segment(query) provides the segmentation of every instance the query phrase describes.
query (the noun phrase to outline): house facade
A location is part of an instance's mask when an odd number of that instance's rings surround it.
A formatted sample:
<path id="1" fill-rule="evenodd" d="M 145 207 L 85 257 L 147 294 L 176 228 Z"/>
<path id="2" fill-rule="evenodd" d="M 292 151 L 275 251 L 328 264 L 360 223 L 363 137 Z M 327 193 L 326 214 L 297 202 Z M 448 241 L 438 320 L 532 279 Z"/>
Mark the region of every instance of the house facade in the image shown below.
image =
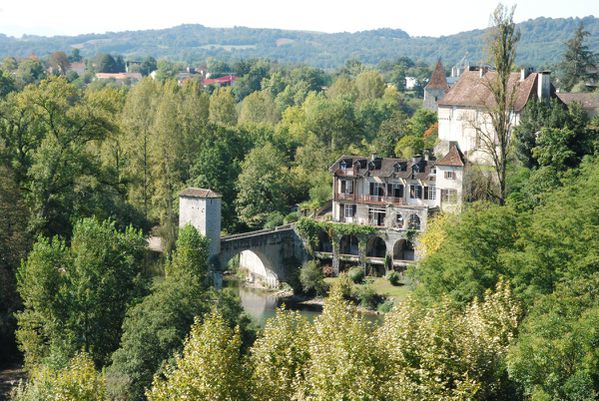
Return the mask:
<path id="1" fill-rule="evenodd" d="M 495 107 L 493 96 L 489 88 L 496 78 L 496 72 L 490 71 L 483 67 L 469 67 L 469 71 L 464 71 L 456 82 L 438 103 L 438 131 L 439 141 L 434 153 L 440 155 L 447 153 L 451 145 L 455 143 L 464 154 L 467 160 L 475 164 L 488 165 L 492 164 L 490 157 L 484 149 L 483 137 L 493 137 L 493 130 L 489 116 L 489 111 Z M 511 73 L 508 86 L 512 100 L 511 122 L 513 127 L 519 123 L 520 115 L 526 104 L 534 98 L 543 99 L 548 99 L 556 96 L 555 88 L 551 85 L 549 72 L 533 72 L 529 69 L 523 69 L 518 73 Z"/>
<path id="2" fill-rule="evenodd" d="M 452 211 L 461 208 L 464 165 L 463 155 L 454 144 L 444 157 L 438 160 L 426 157 L 416 157 L 409 160 L 393 158 L 342 156 L 329 168 L 333 176 L 333 198 L 332 213 L 333 221 L 339 222 L 371 225 L 386 230 L 413 230 L 420 231 L 425 229 L 429 215 L 437 210 Z"/>

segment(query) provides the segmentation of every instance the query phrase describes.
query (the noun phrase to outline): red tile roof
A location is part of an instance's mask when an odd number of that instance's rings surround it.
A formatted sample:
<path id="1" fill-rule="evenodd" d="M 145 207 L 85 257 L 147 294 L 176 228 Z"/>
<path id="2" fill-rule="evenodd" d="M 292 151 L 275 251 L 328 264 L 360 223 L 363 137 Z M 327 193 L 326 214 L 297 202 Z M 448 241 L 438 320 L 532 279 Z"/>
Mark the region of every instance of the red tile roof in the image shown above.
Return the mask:
<path id="1" fill-rule="evenodd" d="M 445 72 L 442 65 L 441 60 L 439 60 L 432 75 L 430 80 L 424 89 L 438 89 L 448 91 L 449 87 L 447 83 Z"/>
<path id="2" fill-rule="evenodd" d="M 209 189 L 189 187 L 182 191 L 180 194 L 181 197 L 202 198 L 219 198 L 222 196 L 216 192 Z"/>
<path id="3" fill-rule="evenodd" d="M 222 77 L 211 79 L 208 78 L 203 80 L 202 84 L 206 86 L 208 85 L 219 84 L 231 84 L 240 77 L 231 75 L 227 75 Z"/>
<path id="4" fill-rule="evenodd" d="M 567 105 L 576 102 L 580 103 L 584 109 L 588 109 L 591 110 L 595 109 L 599 109 L 599 93 L 558 93 L 557 96 Z"/>
<path id="5" fill-rule="evenodd" d="M 454 143 L 450 148 L 448 153 L 442 158 L 436 161 L 436 165 L 440 166 L 463 167 L 464 165 L 464 158 L 462 153 Z"/>
<path id="6" fill-rule="evenodd" d="M 492 94 L 489 89 L 489 85 L 496 77 L 497 73 L 493 71 L 485 73 L 481 78 L 480 71 L 465 71 L 458 80 L 439 102 L 439 106 L 458 106 L 482 108 L 483 107 L 493 107 L 494 101 Z M 531 73 L 522 81 L 520 81 L 520 73 L 511 73 L 509 80 L 510 87 L 515 90 L 514 103 L 514 110 L 519 113 L 530 99 L 537 87 L 538 77 L 539 73 Z M 555 89 L 551 86 L 551 94 L 555 94 Z"/>

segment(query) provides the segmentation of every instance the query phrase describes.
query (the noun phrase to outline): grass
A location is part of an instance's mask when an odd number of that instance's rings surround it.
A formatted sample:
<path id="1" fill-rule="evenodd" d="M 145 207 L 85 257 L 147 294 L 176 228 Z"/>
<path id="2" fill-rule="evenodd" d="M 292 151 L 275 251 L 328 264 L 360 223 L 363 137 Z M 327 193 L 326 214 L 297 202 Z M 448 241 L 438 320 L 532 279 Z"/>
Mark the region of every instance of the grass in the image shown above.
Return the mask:
<path id="1" fill-rule="evenodd" d="M 405 279 L 402 285 L 394 286 L 384 277 L 366 277 L 366 278 L 363 284 L 354 284 L 354 286 L 358 287 L 366 285 L 371 285 L 374 290 L 379 294 L 392 298 L 396 304 L 402 301 L 412 291 L 410 286 L 406 284 Z M 339 279 L 334 277 L 329 277 L 324 279 L 330 285 Z"/>

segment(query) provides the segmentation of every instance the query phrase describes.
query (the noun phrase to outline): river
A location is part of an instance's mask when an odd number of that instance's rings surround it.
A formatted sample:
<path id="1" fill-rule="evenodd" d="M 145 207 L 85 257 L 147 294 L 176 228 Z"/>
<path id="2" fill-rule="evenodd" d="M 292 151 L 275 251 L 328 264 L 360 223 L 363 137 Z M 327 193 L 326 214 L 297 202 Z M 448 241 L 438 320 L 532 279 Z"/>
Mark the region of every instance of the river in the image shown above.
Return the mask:
<path id="1" fill-rule="evenodd" d="M 267 320 L 275 315 L 276 308 L 284 304 L 287 309 L 297 310 L 311 322 L 321 313 L 322 309 L 320 305 L 298 303 L 296 302 L 290 302 L 290 298 L 281 296 L 274 292 L 268 291 L 263 289 L 247 287 L 235 280 L 226 280 L 226 286 L 234 289 L 240 298 L 242 306 L 245 311 L 260 327 L 264 327 Z M 383 318 L 381 315 L 374 315 L 366 314 L 364 319 L 374 322 L 381 322 Z"/>

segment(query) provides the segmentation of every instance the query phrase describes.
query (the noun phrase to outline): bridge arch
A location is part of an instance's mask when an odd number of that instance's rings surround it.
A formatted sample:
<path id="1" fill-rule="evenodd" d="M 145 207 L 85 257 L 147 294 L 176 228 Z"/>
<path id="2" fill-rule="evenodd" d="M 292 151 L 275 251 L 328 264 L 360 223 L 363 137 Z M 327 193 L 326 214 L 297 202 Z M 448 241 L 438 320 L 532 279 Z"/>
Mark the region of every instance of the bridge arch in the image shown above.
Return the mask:
<path id="1" fill-rule="evenodd" d="M 229 261 L 238 255 L 239 257 L 239 264 L 238 268 L 248 272 L 247 280 L 253 283 L 268 287 L 274 288 L 278 287 L 280 283 L 280 279 L 277 274 L 272 260 L 265 254 L 258 250 L 245 249 L 225 256 L 221 261 L 223 267 L 228 265 Z"/>

